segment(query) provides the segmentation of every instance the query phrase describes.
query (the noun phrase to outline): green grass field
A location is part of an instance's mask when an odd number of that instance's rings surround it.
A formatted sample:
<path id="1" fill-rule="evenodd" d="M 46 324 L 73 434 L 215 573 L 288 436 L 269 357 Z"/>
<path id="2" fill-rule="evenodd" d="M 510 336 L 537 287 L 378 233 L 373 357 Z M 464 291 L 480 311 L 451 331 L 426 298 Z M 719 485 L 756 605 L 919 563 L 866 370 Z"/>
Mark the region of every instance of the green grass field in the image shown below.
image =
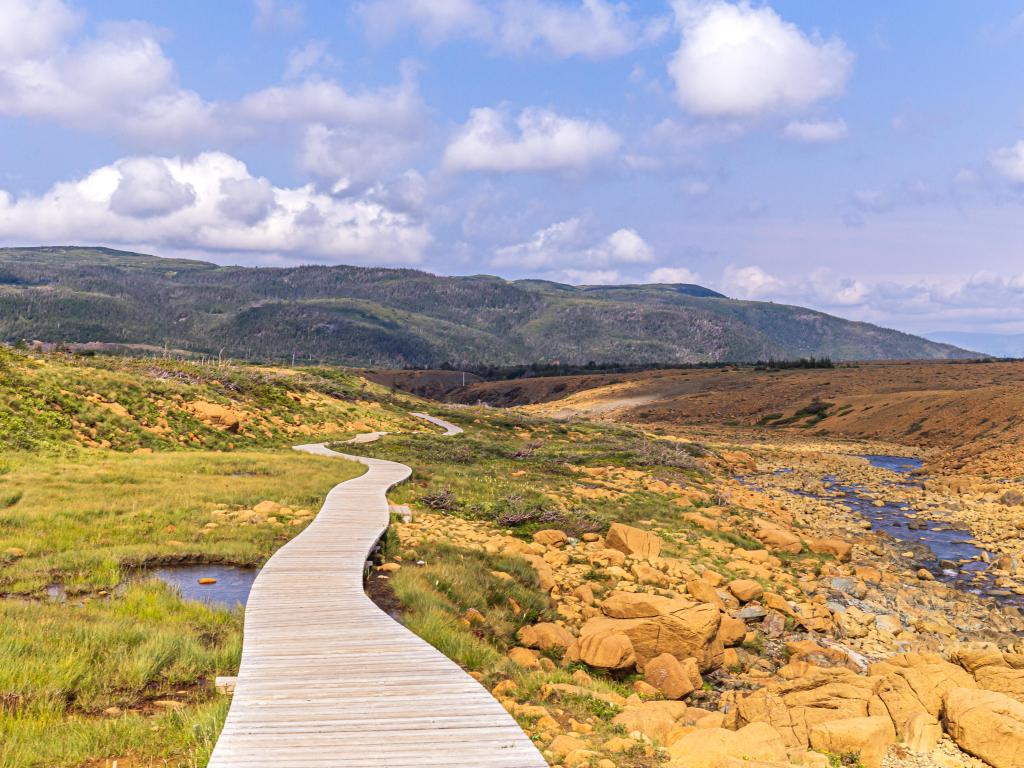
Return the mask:
<path id="1" fill-rule="evenodd" d="M 231 452 L 183 451 L 131 454 L 102 450 L 7 454 L 0 467 L 0 553 L 0 605 L 0 767 L 84 766 L 99 758 L 120 758 L 119 765 L 203 766 L 226 713 L 226 700 L 214 693 L 213 677 L 236 672 L 241 646 L 241 614 L 185 601 L 159 582 L 136 579 L 145 565 L 179 560 L 258 565 L 304 526 L 270 522 L 252 523 L 220 518 L 216 528 L 207 528 L 216 509 L 250 508 L 263 500 L 315 511 L 331 486 L 364 471 L 358 464 L 280 449 Z M 60 583 L 68 592 L 64 603 L 47 602 L 46 586 Z"/>

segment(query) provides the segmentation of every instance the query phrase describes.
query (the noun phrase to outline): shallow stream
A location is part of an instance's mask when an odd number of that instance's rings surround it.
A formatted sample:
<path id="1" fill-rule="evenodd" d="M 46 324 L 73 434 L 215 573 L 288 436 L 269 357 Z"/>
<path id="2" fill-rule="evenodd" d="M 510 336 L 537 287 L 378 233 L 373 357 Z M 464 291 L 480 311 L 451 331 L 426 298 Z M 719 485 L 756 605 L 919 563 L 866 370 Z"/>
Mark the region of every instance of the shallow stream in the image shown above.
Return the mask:
<path id="1" fill-rule="evenodd" d="M 1005 603 L 1024 605 L 1024 597 L 996 587 L 990 564 L 981 559 L 984 550 L 972 543 L 970 531 L 940 520 L 932 520 L 916 516 L 915 511 L 906 504 L 885 502 L 882 506 L 875 506 L 875 500 L 862 485 L 841 483 L 835 476 L 827 476 L 824 480 L 826 491 L 842 493 L 837 497 L 804 492 L 799 493 L 826 501 L 837 501 L 872 523 L 874 531 L 886 533 L 895 540 L 912 545 L 917 556 L 908 566 L 927 568 L 938 580 L 969 592 L 991 596 Z M 921 487 L 921 482 L 911 474 L 922 467 L 922 462 L 916 458 L 884 455 L 862 455 L 872 466 L 889 470 L 903 478 L 889 484 L 894 487 Z"/>

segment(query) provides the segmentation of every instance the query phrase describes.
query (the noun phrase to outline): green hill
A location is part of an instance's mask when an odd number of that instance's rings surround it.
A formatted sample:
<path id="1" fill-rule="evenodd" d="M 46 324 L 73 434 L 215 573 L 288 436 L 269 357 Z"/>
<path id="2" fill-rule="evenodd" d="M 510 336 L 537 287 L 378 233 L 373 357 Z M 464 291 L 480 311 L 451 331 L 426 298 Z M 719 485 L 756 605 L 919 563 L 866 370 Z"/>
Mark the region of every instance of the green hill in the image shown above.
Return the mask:
<path id="1" fill-rule="evenodd" d="M 8 342 L 33 341 L 155 347 L 263 361 L 323 362 L 365 366 L 507 365 L 536 362 L 589 363 L 683 363 L 829 356 L 836 359 L 937 358 L 973 356 L 957 347 L 795 306 L 734 300 L 696 285 L 572 286 L 536 280 L 508 281 L 494 276 L 442 277 L 415 270 L 329 266 L 277 268 L 223 267 L 205 262 L 162 258 L 101 247 L 0 248 L 0 339 Z"/>

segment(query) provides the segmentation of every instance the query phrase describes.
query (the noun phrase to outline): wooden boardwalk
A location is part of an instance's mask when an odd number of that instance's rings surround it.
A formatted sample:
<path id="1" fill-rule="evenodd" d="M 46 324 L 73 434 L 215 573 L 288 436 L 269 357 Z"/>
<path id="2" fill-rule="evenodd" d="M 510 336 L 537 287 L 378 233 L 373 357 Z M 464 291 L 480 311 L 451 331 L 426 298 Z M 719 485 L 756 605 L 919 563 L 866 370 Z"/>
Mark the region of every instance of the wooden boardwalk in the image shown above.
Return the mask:
<path id="1" fill-rule="evenodd" d="M 542 768 L 548 764 L 512 718 L 486 690 L 449 659 L 379 610 L 364 593 L 362 578 L 365 559 L 388 524 L 387 489 L 408 477 L 411 469 L 400 463 L 335 453 L 321 444 L 298 446 L 297 450 L 358 461 L 368 467 L 366 474 L 332 488 L 313 523 L 270 558 L 254 583 L 246 605 L 242 659 L 231 707 L 209 764 L 212 768 L 312 768 L 446 766 L 471 768 Z M 462 430 L 433 417 L 426 417 L 453 435 Z"/>

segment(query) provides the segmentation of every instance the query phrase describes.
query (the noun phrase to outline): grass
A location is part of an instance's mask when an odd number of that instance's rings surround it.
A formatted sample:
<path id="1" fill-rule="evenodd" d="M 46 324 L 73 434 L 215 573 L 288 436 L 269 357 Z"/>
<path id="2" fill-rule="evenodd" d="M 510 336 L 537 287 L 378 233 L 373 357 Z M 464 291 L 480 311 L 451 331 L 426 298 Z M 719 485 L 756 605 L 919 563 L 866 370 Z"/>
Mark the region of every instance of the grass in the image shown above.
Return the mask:
<path id="1" fill-rule="evenodd" d="M 302 527 L 270 522 L 251 524 L 222 517 L 216 528 L 206 528 L 217 508 L 251 507 L 264 499 L 315 511 L 330 486 L 364 471 L 358 464 L 281 450 L 253 450 L 228 453 L 188 451 L 136 454 L 74 449 L 66 453 L 7 454 L 0 469 L 0 529 L 0 592 L 25 596 L 0 599 L 0 767 L 100 766 L 98 759 L 118 759 L 121 766 L 200 766 L 206 763 L 226 713 L 227 700 L 213 694 L 213 677 L 237 671 L 241 642 L 242 614 L 185 601 L 158 581 L 134 581 L 117 590 L 133 570 L 147 563 L 185 561 L 260 564 Z M 70 597 L 65 603 L 51 603 L 38 599 L 50 583 L 64 584 Z M 160 710 L 152 702 L 171 699 L 182 703 L 181 710 Z M 26 552 L 19 558 L 3 551 L 12 546 Z M 109 707 L 118 707 L 122 714 L 104 715 Z"/>
<path id="2" fill-rule="evenodd" d="M 407 627 L 464 668 L 485 673 L 491 672 L 503 662 L 503 652 L 515 644 L 515 634 L 522 625 L 552 620 L 549 600 L 539 589 L 533 569 L 521 558 L 489 556 L 482 553 L 453 546 L 424 544 L 415 551 L 415 557 L 425 562 L 424 566 L 409 565 L 394 574 L 390 584 L 404 607 L 403 620 Z M 479 612 L 484 619 L 466 623 L 460 620 L 472 609 Z M 514 577 L 509 581 L 492 575 L 490 571 L 502 571 Z"/>
<path id="3" fill-rule="evenodd" d="M 670 502 L 663 493 L 646 490 L 641 483 L 620 485 L 608 499 L 587 492 L 610 485 L 581 473 L 579 468 L 608 467 L 644 471 L 646 480 L 661 480 L 686 488 L 704 489 L 710 478 L 699 465 L 699 456 L 706 452 L 701 446 L 653 439 L 633 429 L 610 425 L 583 423 L 570 424 L 527 417 L 520 414 L 453 410 L 443 415 L 467 428 L 467 433 L 453 440 L 439 441 L 433 435 L 413 434 L 391 435 L 359 448 L 362 453 L 401 461 L 413 467 L 411 480 L 391 492 L 393 500 L 498 524 L 525 538 L 541 528 L 559 528 L 572 535 L 604 530 L 611 521 L 632 522 L 646 518 L 677 526 L 681 507 Z"/>
<path id="4" fill-rule="evenodd" d="M 147 454 L 127 454 L 105 451 L 77 451 L 70 455 L 12 454 L 0 462 L 0 498 L 13 501 L 0 510 L 0 538 L 6 546 L 26 551 L 22 558 L 0 552 L 0 593 L 40 595 L 49 584 L 59 583 L 71 594 L 111 589 L 124 580 L 127 572 L 145 564 L 169 561 L 209 561 L 258 566 L 301 528 L 288 525 L 248 524 L 212 516 L 216 506 L 249 507 L 267 499 L 295 508 L 318 509 L 326 492 L 335 484 L 364 471 L 358 464 L 286 451 L 263 450 L 222 453 L 176 451 Z M 216 528 L 204 528 L 217 519 Z"/>
<path id="5" fill-rule="evenodd" d="M 150 582 L 133 586 L 116 599 L 92 601 L 81 606 L 0 600 L 0 767 L 77 766 L 100 757 L 168 760 L 168 765 L 204 765 L 225 713 L 226 703 L 213 695 L 212 677 L 237 669 L 241 637 L 241 614 L 184 602 L 162 584 Z M 181 710 L 161 712 L 152 702 L 171 699 L 182 702 Z M 123 711 L 113 716 L 102 714 L 110 706 Z"/>

